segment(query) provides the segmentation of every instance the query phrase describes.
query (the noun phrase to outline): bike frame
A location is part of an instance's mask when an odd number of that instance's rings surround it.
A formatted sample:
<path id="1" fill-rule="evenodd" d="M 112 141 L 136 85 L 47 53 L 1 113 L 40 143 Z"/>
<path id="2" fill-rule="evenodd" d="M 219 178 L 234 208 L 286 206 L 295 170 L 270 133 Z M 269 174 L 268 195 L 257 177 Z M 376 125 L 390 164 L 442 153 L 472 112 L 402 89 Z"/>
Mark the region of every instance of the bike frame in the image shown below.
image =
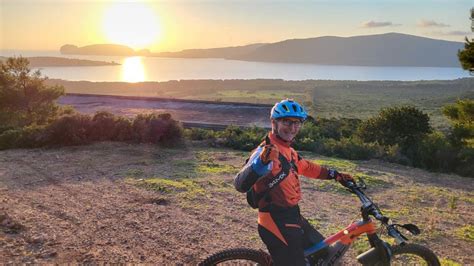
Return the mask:
<path id="1" fill-rule="evenodd" d="M 350 246 L 359 236 L 363 234 L 367 234 L 370 243 L 373 248 L 377 240 L 380 240 L 376 234 L 376 227 L 374 223 L 371 219 L 357 221 L 351 224 L 342 230 L 328 237 L 322 241 L 304 250 L 305 257 L 308 257 L 328 247 L 328 253 L 324 260 L 323 265 L 330 265 L 335 263 L 343 256 Z"/>

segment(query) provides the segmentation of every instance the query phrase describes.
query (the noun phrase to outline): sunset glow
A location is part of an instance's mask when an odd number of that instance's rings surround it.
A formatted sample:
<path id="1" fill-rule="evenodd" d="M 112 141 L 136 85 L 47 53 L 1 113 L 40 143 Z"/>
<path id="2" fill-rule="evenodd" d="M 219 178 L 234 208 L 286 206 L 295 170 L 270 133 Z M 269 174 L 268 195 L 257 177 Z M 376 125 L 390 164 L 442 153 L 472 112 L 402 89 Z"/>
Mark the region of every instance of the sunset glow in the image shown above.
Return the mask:
<path id="1" fill-rule="evenodd" d="M 138 82 L 145 81 L 146 78 L 145 73 L 145 68 L 143 64 L 142 59 L 141 57 L 129 57 L 124 60 L 122 67 L 122 80 L 126 82 Z"/>
<path id="2" fill-rule="evenodd" d="M 103 17 L 103 30 L 107 40 L 111 43 L 121 44 L 129 46 L 137 49 L 146 48 L 153 43 L 158 41 L 161 31 L 157 14 L 155 14 L 151 8 L 144 3 L 118 3 L 120 4 L 115 4 L 107 9 L 106 10 Z"/>

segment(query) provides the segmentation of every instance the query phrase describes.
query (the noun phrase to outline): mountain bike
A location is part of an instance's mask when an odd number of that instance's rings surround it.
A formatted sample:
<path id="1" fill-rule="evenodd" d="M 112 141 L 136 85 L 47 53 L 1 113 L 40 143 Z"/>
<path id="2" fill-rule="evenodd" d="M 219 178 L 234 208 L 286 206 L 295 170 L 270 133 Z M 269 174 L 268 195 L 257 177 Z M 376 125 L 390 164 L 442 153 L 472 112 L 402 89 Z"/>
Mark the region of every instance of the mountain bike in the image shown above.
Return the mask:
<path id="1" fill-rule="evenodd" d="M 376 204 L 362 191 L 366 189 L 366 185 L 361 178 L 358 183 L 349 181 L 343 185 L 351 192 L 356 194 L 362 204 L 361 209 L 361 213 L 362 219 L 351 224 L 342 230 L 318 243 L 304 250 L 305 257 L 308 265 L 333 265 L 338 263 L 355 240 L 361 235 L 366 234 L 371 248 L 356 257 L 358 262 L 364 265 L 432 265 L 434 266 L 441 265 L 436 255 L 428 248 L 417 244 L 407 243 L 408 239 L 398 230 L 402 228 L 414 235 L 420 234 L 420 230 L 415 224 L 397 224 L 391 223 L 389 218 L 384 216 Z M 207 258 L 199 264 L 203 266 L 214 265 L 272 265 L 272 261 L 270 255 L 264 251 L 245 248 L 234 248 L 215 253 Z M 371 216 L 380 222 L 382 231 L 395 240 L 396 244 L 392 245 L 381 239 L 377 233 L 378 229 Z"/>

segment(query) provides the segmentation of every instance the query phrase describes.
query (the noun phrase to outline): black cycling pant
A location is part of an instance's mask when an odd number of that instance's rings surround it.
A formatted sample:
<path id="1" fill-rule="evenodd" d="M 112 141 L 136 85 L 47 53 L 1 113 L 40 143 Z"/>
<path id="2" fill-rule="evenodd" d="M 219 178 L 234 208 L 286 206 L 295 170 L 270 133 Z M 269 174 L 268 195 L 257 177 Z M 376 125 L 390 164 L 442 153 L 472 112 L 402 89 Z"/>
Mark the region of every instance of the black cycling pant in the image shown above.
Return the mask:
<path id="1" fill-rule="evenodd" d="M 273 262 L 275 266 L 284 265 L 307 265 L 304 256 L 304 249 L 325 239 L 316 229 L 311 226 L 307 220 L 300 215 L 298 206 L 290 208 L 271 208 L 267 209 L 280 232 L 286 242 L 284 242 L 272 232 L 263 226 L 259 224 L 258 229 L 259 234 L 266 246 L 272 257 Z"/>

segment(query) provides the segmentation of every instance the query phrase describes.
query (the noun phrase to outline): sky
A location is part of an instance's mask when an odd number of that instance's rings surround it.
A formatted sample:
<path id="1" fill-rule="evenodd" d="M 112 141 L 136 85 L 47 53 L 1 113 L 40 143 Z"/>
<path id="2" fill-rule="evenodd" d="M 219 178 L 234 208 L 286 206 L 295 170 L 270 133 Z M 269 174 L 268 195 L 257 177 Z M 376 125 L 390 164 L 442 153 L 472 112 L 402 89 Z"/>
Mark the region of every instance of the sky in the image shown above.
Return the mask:
<path id="1" fill-rule="evenodd" d="M 474 7 L 474 0 L 439 0 L 435 1 L 421 0 L 404 0 L 398 1 L 380 0 L 312 1 L 228 0 L 210 1 L 188 0 L 138 1 L 86 0 L 0 0 L 0 49 L 27 50 L 58 50 L 63 44 L 71 44 L 79 46 L 104 43 L 117 43 L 127 45 L 135 49 L 147 48 L 153 52 L 178 51 L 185 49 L 236 46 L 257 43 L 277 42 L 288 39 L 328 36 L 339 36 L 343 37 L 396 32 L 438 39 L 463 42 L 465 37 L 474 38 L 474 34 L 471 32 L 470 9 Z"/>

